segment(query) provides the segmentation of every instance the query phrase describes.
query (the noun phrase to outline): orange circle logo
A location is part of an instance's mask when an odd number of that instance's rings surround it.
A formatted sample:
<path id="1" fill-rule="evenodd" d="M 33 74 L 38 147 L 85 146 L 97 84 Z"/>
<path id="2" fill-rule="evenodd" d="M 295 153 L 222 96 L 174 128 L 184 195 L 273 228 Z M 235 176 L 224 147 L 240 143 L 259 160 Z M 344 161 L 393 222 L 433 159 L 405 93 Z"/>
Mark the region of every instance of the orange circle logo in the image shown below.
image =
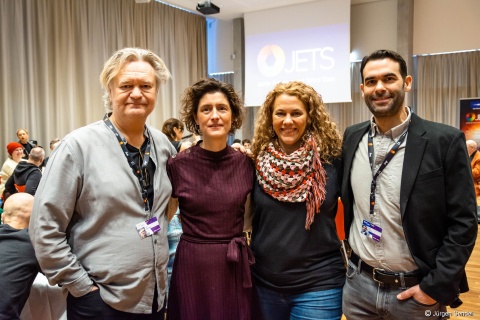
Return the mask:
<path id="1" fill-rule="evenodd" d="M 282 48 L 277 45 L 265 45 L 260 51 L 257 57 L 257 65 L 261 74 L 267 77 L 273 77 L 277 75 L 284 69 L 285 63 L 285 54 Z"/>

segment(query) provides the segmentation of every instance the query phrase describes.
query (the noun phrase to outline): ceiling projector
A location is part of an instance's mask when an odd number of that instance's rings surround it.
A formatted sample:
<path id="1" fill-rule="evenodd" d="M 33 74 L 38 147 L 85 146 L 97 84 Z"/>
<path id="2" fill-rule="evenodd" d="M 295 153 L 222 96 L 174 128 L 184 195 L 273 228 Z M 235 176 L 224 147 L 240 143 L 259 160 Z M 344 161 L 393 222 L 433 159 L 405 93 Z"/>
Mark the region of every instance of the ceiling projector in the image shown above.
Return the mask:
<path id="1" fill-rule="evenodd" d="M 220 12 L 220 8 L 209 1 L 202 1 L 197 3 L 196 10 L 200 12 L 205 15 L 216 14 Z"/>

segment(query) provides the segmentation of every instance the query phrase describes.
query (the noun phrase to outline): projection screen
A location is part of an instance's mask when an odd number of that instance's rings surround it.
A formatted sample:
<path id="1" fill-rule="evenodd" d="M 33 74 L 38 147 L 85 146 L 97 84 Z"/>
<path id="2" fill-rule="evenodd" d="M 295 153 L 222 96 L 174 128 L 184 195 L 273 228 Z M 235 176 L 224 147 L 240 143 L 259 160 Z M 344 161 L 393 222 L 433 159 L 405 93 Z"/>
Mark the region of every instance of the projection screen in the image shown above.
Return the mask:
<path id="1" fill-rule="evenodd" d="M 313 87 L 322 95 L 324 102 L 351 102 L 350 81 L 350 0 L 319 0 L 306 3 L 247 13 L 244 14 L 245 32 L 245 102 L 247 106 L 258 106 L 262 104 L 268 92 L 279 82 L 297 80 L 305 82 Z"/>

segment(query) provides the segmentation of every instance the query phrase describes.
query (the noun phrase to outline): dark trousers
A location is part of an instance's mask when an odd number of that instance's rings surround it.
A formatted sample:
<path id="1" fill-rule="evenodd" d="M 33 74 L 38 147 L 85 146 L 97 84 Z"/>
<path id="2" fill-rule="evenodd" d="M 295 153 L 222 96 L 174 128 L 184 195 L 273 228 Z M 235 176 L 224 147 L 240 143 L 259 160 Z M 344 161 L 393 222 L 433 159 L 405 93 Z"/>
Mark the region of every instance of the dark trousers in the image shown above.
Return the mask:
<path id="1" fill-rule="evenodd" d="M 157 292 L 155 289 L 155 295 L 151 314 L 143 314 L 122 312 L 111 307 L 102 300 L 99 290 L 95 290 L 83 296 L 76 298 L 69 293 L 67 299 L 67 316 L 68 320 L 83 320 L 87 319 L 96 320 L 94 319 L 103 320 L 163 320 L 165 315 L 165 305 L 160 311 L 156 311 L 158 306 L 157 299 Z"/>

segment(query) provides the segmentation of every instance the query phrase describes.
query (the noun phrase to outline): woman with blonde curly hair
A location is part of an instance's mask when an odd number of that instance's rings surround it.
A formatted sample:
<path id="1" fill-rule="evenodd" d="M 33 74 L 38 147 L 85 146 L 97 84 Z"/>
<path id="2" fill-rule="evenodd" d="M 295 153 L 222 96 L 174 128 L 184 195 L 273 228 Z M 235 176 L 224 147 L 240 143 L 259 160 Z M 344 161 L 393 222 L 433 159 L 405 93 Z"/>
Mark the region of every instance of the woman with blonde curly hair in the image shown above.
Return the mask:
<path id="1" fill-rule="evenodd" d="M 341 319 L 342 290 L 345 280 L 345 269 L 339 249 L 340 245 L 334 221 L 337 208 L 340 186 L 337 174 L 340 170 L 341 140 L 335 124 L 330 118 L 320 95 L 310 86 L 302 82 L 295 81 L 287 83 L 279 83 L 269 92 L 257 118 L 252 152 L 256 167 L 256 181 L 252 195 L 254 206 L 252 245 L 256 262 L 252 269 L 264 319 L 286 320 L 294 318 L 309 319 Z"/>

